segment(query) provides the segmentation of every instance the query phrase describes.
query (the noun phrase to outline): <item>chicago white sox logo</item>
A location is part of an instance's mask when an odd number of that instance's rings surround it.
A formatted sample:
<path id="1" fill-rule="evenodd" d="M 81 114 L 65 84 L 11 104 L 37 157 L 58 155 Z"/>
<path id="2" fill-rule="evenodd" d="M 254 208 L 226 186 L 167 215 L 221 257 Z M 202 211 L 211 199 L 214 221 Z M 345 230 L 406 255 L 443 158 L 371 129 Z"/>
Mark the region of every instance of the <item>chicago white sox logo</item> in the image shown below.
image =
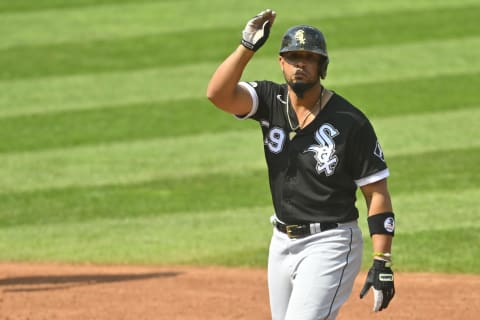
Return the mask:
<path id="1" fill-rule="evenodd" d="M 317 173 L 320 174 L 324 172 L 326 176 L 331 176 L 334 172 L 339 158 L 335 154 L 335 143 L 333 138 L 339 134 L 339 131 L 335 129 L 332 125 L 327 123 L 321 126 L 315 133 L 315 139 L 319 145 L 312 145 L 306 150 L 303 152 L 310 152 L 310 151 L 315 153 L 314 158 L 317 162 L 316 169 Z"/>

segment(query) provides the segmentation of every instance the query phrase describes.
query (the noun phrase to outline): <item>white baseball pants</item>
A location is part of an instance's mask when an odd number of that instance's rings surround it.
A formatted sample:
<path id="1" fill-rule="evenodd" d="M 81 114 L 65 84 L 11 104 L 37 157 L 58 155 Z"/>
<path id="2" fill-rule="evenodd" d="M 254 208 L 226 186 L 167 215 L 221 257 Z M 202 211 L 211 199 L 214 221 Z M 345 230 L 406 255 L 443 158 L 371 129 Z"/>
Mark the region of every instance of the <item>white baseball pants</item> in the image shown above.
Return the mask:
<path id="1" fill-rule="evenodd" d="M 268 272 L 268 281 L 271 312 L 273 320 L 331 320 L 335 319 L 342 304 L 346 302 L 352 290 L 354 281 L 360 269 L 362 261 L 363 241 L 361 232 L 356 221 L 352 222 L 339 224 L 338 228 L 325 231 L 299 239 L 291 239 L 285 234 L 274 228 L 269 251 Z"/>

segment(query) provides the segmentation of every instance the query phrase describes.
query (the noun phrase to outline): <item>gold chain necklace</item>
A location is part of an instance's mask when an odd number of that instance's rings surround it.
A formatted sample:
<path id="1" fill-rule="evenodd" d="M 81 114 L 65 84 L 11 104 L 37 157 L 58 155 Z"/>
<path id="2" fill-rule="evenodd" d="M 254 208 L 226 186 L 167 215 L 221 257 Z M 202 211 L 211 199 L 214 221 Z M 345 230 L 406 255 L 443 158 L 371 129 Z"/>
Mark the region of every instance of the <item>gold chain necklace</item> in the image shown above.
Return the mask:
<path id="1" fill-rule="evenodd" d="M 295 128 L 293 127 L 289 113 L 289 94 L 287 90 L 286 109 L 286 113 L 288 122 L 291 130 L 290 133 L 290 141 L 296 134 L 296 130 L 300 129 L 298 128 L 303 128 L 306 121 L 310 115 L 313 115 L 313 111 L 315 110 L 317 105 L 320 105 L 320 110 L 318 111 L 321 111 L 322 107 L 322 101 L 324 94 L 325 91 L 323 85 L 321 88 L 321 93 L 319 98 L 315 103 L 311 111 L 310 109 L 309 111 L 301 123 L 299 122 Z"/>

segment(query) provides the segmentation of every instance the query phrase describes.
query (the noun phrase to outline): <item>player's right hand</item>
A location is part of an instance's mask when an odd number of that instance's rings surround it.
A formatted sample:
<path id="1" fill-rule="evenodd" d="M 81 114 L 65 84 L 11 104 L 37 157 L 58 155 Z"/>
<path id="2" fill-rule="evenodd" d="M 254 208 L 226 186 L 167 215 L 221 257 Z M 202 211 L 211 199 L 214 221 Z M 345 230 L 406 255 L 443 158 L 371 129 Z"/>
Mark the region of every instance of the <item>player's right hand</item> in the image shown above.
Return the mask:
<path id="1" fill-rule="evenodd" d="M 269 36 L 271 26 L 272 26 L 276 16 L 276 12 L 270 9 L 268 9 L 261 12 L 257 15 L 248 21 L 242 33 L 242 37 L 241 44 L 251 51 L 256 51 L 265 43 Z"/>

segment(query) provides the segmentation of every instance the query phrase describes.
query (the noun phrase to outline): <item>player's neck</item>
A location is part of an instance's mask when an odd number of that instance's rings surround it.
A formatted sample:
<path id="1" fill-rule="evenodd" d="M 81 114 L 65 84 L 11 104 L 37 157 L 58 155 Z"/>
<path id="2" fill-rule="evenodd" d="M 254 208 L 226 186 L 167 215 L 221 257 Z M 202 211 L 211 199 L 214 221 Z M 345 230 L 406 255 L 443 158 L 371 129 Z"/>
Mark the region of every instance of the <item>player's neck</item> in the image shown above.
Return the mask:
<path id="1" fill-rule="evenodd" d="M 291 107 L 297 112 L 306 109 L 310 111 L 314 111 L 318 104 L 321 99 L 321 97 L 325 90 L 320 84 L 319 84 L 304 92 L 303 97 L 297 96 L 293 90 L 289 89 L 289 94 L 288 92 Z"/>

